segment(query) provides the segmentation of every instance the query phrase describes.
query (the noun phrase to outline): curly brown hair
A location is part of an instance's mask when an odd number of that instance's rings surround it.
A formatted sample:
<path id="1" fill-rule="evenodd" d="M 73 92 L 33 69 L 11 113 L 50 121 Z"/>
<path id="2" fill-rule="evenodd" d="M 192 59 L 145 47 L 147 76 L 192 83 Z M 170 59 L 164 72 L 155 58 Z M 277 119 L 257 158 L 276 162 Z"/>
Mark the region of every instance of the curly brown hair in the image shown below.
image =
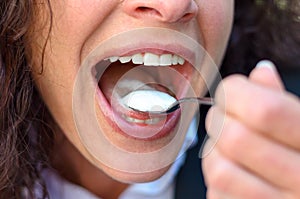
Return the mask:
<path id="1" fill-rule="evenodd" d="M 42 198 L 47 198 L 47 192 L 41 177 L 40 172 L 43 166 L 47 166 L 48 156 L 51 151 L 52 142 L 54 135 L 49 124 L 51 118 L 36 89 L 31 75 L 30 60 L 25 59 L 30 56 L 30 42 L 30 38 L 26 37 L 32 31 L 32 25 L 39 13 L 37 8 L 42 5 L 35 0 L 20 1 L 16 0 L 0 0 L 0 7 L 0 113 L 0 198 L 23 198 L 25 189 L 30 198 L 36 198 L 34 189 L 38 184 L 43 190 Z M 238 72 L 248 74 L 258 60 L 267 58 L 273 60 L 278 66 L 291 67 L 300 67 L 300 28 L 299 24 L 300 18 L 300 4 L 298 0 L 244 0 L 236 2 L 234 27 L 221 70 L 223 76 Z M 51 22 L 51 11 L 50 0 L 43 5 L 48 9 L 49 16 L 47 20 Z M 49 33 L 52 29 L 50 24 Z M 44 48 L 48 45 L 46 41 Z"/>
<path id="2" fill-rule="evenodd" d="M 236 1 L 234 24 L 231 36 L 221 70 L 221 75 L 226 76 L 235 73 L 249 74 L 249 73 L 260 59 L 270 59 L 275 63 L 279 70 L 279 71 L 298 68 L 300 67 L 300 1 L 296 0 L 244 0 L 242 1 Z"/>
<path id="3" fill-rule="evenodd" d="M 47 111 L 36 90 L 31 76 L 30 65 L 26 58 L 26 54 L 30 54 L 30 50 L 26 50 L 27 42 L 26 35 L 31 29 L 34 18 L 38 13 L 36 1 L 32 0 L 21 1 L 17 0 L 5 0 L 0 2 L 0 54 L 0 91 L 0 169 L 0 198 L 22 198 L 25 193 L 31 198 L 35 198 L 34 187 L 41 183 L 41 187 L 45 187 L 42 183 L 39 170 L 47 161 L 47 155 L 49 152 L 51 142 L 53 134 L 45 121 L 48 116 Z M 46 190 L 44 189 L 42 195 L 46 196 Z"/>

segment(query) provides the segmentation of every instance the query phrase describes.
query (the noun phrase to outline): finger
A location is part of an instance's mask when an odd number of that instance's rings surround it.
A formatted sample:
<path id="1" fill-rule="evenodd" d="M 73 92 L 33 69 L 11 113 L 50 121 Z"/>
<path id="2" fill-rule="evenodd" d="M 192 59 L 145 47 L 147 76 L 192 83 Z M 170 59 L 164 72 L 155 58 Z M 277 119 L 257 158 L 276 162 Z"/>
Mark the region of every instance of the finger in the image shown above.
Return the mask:
<path id="1" fill-rule="evenodd" d="M 224 124 L 225 120 L 226 114 L 220 107 L 214 105 L 214 106 L 211 107 L 208 112 L 205 121 L 205 127 L 210 138 L 214 140 L 220 139 L 219 138 L 223 129 Z"/>
<path id="2" fill-rule="evenodd" d="M 300 165 L 300 155 L 294 150 L 290 149 L 254 132 L 236 120 L 231 118 L 226 118 L 221 136 L 216 146 L 224 156 L 235 162 L 268 182 L 284 189 L 285 190 L 291 190 L 298 193 L 298 186 L 300 183 L 300 175 L 299 171 Z"/>
<path id="3" fill-rule="evenodd" d="M 259 62 L 251 73 L 250 72 L 249 78 L 251 81 L 261 85 L 264 86 L 280 91 L 284 91 L 284 85 L 277 71 L 275 66 L 272 62 L 265 60 Z"/>
<path id="4" fill-rule="evenodd" d="M 235 199 L 231 197 L 227 195 L 226 196 L 223 192 L 222 194 L 219 190 L 216 190 L 212 188 L 208 188 L 206 196 L 207 199 Z"/>
<path id="5" fill-rule="evenodd" d="M 201 147 L 199 154 L 200 159 L 201 158 L 204 158 L 211 153 L 217 143 L 218 140 L 221 134 L 224 121 L 224 113 L 221 114 L 222 110 L 219 109 L 217 105 L 216 107 L 215 105 L 211 107 L 208 112 L 205 121 L 205 125 L 207 133 L 207 135 L 204 141 L 205 142 Z M 222 115 L 223 117 L 220 116 Z M 214 133 L 209 133 L 212 132 Z"/>
<path id="6" fill-rule="evenodd" d="M 216 193 L 207 193 L 211 195 L 227 196 L 228 198 L 257 199 L 262 199 L 269 198 L 276 199 L 283 198 L 278 188 L 271 185 L 267 183 L 263 180 L 253 175 L 246 170 L 234 163 L 225 158 L 215 149 L 211 154 L 204 159 L 202 164 L 204 172 L 206 173 L 205 178 L 207 184 L 208 190 Z"/>
<path id="7" fill-rule="evenodd" d="M 216 93 L 216 105 L 223 109 L 227 114 L 232 115 L 257 132 L 261 133 L 266 136 L 296 149 L 300 150 L 300 146 L 299 142 L 300 138 L 300 127 L 299 123 L 300 113 L 300 103 L 297 97 L 285 92 L 279 92 L 273 89 L 272 89 L 258 85 L 246 79 L 246 77 L 239 75 L 233 75 L 223 81 L 218 87 Z"/>

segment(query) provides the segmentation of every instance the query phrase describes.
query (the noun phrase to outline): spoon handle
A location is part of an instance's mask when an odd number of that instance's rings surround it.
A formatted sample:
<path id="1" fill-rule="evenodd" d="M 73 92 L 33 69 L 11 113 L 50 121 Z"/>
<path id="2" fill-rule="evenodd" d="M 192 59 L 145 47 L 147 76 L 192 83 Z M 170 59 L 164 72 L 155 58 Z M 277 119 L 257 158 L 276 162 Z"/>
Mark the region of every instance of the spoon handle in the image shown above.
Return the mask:
<path id="1" fill-rule="evenodd" d="M 178 100 L 171 105 L 168 109 L 159 113 L 158 111 L 157 114 L 168 114 L 173 112 L 180 108 L 180 104 L 184 102 L 198 102 L 199 104 L 206 105 L 213 105 L 214 103 L 214 102 L 213 98 L 205 97 L 186 97 L 188 98 L 183 98 Z"/>

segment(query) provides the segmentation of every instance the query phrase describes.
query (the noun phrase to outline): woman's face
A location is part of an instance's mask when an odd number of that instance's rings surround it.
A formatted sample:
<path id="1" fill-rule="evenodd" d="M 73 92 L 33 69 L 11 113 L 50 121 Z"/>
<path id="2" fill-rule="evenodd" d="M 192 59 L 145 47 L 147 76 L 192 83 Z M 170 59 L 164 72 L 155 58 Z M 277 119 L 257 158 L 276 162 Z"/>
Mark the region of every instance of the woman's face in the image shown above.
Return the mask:
<path id="1" fill-rule="evenodd" d="M 102 155 L 106 157 L 117 156 L 118 152 L 110 154 L 110 149 L 101 148 L 101 139 L 105 139 L 119 151 L 120 156 L 111 159 L 120 159 L 118 165 L 136 165 L 141 168 L 157 163 L 169 156 L 175 159 L 182 140 L 171 151 L 164 153 L 157 153 L 154 159 L 149 160 L 138 157 L 127 161 L 121 158 L 123 152 L 131 153 L 135 155 L 152 153 L 157 151 L 171 143 L 178 133 L 180 121 L 188 124 L 193 117 L 194 111 L 188 111 L 184 116 L 184 120 L 179 112 L 164 119 L 165 123 L 157 122 L 149 123 L 145 115 L 133 114 L 114 120 L 111 99 L 111 94 L 120 78 L 126 76 L 120 84 L 129 88 L 131 84 L 152 82 L 148 88 L 165 92 L 169 89 L 179 97 L 185 95 L 185 80 L 192 85 L 197 96 L 203 93 L 205 85 L 203 79 L 197 72 L 202 68 L 209 74 L 211 62 L 220 65 L 225 49 L 231 28 L 233 9 L 233 0 L 215 0 L 209 1 L 195 0 L 65 0 L 51 0 L 53 19 L 50 37 L 45 52 L 43 73 L 40 75 L 41 51 L 38 47 L 43 45 L 49 29 L 42 22 L 35 27 L 36 32 L 32 36 L 36 42 L 33 46 L 33 75 L 38 89 L 50 112 L 64 134 L 86 159 L 112 177 L 122 181 L 146 181 L 154 179 L 162 175 L 167 169 L 169 165 L 162 164 L 159 168 L 141 172 L 132 171 L 110 165 L 106 161 L 102 161 Z M 85 99 L 86 94 L 84 89 L 78 89 L 88 87 L 89 83 L 82 80 L 80 85 L 76 84 L 81 67 L 90 67 L 84 61 L 93 50 L 98 47 L 95 58 L 100 62 L 105 58 L 118 56 L 131 57 L 135 55 L 144 61 L 138 64 L 115 62 L 108 67 L 105 73 L 101 74 L 100 79 L 93 77 L 98 82 L 91 100 L 94 104 L 93 108 L 99 129 L 93 129 L 92 121 L 85 116 L 84 103 L 90 104 L 89 100 L 78 102 L 78 95 Z M 206 50 L 207 54 L 201 51 L 200 56 L 202 66 L 195 70 L 188 58 L 194 55 L 193 49 L 189 48 L 182 42 L 175 40 L 169 43 L 160 37 L 159 28 L 163 31 L 168 30 L 167 35 L 182 33 L 195 41 Z M 115 35 L 126 31 L 126 45 L 120 44 L 121 48 L 105 51 L 101 51 L 101 44 Z M 146 64 L 145 57 L 149 56 L 150 62 L 157 58 L 177 57 L 174 54 L 186 59 L 183 65 L 177 64 L 160 68 L 151 63 Z M 164 71 L 168 67 L 183 77 L 183 80 L 168 72 Z M 161 131 L 148 137 L 147 133 L 159 126 Z M 90 74 L 96 68 L 92 67 L 85 72 Z M 151 39 L 141 39 L 148 33 Z M 87 120 L 78 125 L 78 116 L 81 120 Z M 125 131 L 135 131 L 135 136 Z M 128 76 L 124 75 L 131 71 L 135 71 Z M 126 126 L 122 128 L 117 123 L 121 123 Z M 39 27 L 46 27 L 42 32 Z M 148 65 L 144 71 L 143 65 Z M 150 31 L 144 29 L 151 27 Z M 209 61 L 209 55 L 213 61 Z M 142 136 L 136 136 L 140 132 Z M 82 128 L 82 124 L 87 126 Z"/>

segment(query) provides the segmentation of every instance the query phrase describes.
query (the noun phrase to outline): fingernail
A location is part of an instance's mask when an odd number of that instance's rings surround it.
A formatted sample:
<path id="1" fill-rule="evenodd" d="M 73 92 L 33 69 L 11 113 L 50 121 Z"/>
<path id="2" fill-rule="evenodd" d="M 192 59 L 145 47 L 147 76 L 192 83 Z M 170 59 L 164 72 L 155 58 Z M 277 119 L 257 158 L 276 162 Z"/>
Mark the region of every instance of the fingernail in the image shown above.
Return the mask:
<path id="1" fill-rule="evenodd" d="M 276 72 L 277 71 L 276 67 L 273 62 L 272 62 L 269 60 L 261 60 L 263 61 L 259 61 L 256 66 L 256 68 L 267 68 L 271 70 Z"/>

